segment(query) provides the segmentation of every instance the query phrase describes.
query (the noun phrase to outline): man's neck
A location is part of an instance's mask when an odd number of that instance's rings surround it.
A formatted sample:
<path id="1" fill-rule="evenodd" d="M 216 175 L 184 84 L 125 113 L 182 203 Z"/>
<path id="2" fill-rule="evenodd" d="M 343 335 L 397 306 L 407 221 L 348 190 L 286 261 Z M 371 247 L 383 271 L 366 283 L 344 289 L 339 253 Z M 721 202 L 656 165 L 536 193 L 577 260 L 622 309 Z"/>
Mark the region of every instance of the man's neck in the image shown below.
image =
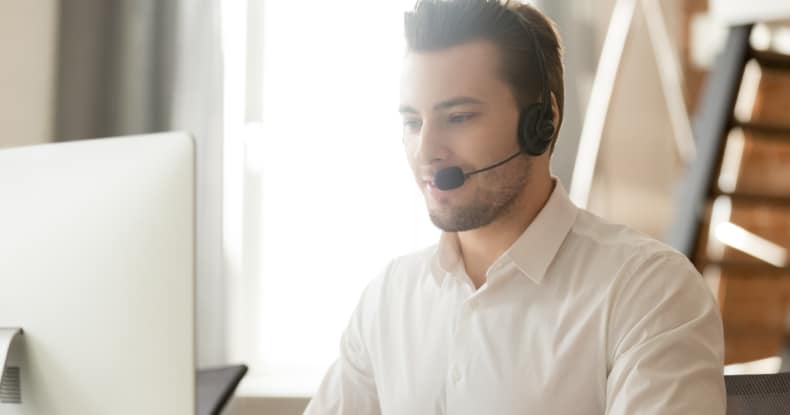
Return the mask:
<path id="1" fill-rule="evenodd" d="M 481 228 L 458 233 L 458 240 L 460 252 L 467 273 L 477 289 L 486 281 L 486 271 L 523 233 L 533 221 L 548 200 L 555 185 L 554 180 L 547 175 L 539 180 L 530 181 L 528 189 L 515 201 L 512 209 L 494 222 Z"/>

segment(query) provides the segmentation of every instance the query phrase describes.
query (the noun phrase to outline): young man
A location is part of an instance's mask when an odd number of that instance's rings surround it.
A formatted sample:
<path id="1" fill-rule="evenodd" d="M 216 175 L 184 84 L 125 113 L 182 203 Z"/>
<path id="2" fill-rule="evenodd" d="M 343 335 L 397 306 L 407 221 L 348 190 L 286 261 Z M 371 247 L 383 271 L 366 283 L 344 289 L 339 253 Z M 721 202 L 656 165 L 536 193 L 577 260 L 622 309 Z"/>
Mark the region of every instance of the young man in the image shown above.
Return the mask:
<path id="1" fill-rule="evenodd" d="M 550 175 L 549 159 L 563 114 L 562 50 L 552 22 L 530 6 L 493 0 L 422 0 L 405 18 L 408 47 L 403 69 L 400 110 L 404 121 L 403 139 L 406 153 L 433 223 L 444 231 L 437 245 L 393 260 L 382 274 L 367 287 L 342 337 L 340 354 L 307 409 L 306 414 L 608 414 L 612 415 L 725 414 L 722 325 L 713 297 L 687 258 L 665 245 L 619 225 L 610 224 L 573 205 L 559 181 Z"/>

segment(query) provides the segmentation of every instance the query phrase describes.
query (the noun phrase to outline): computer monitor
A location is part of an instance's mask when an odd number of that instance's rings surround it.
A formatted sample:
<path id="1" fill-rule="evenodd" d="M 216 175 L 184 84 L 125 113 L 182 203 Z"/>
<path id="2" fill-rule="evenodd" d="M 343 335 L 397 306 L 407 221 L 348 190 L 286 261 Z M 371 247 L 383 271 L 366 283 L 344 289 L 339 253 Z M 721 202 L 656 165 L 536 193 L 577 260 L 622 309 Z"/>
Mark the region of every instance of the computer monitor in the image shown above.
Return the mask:
<path id="1" fill-rule="evenodd" d="M 1 395 L 7 403 L 0 403 L 0 415 L 111 414 L 195 414 L 194 240 L 195 236 L 194 143 L 186 133 L 166 133 L 43 145 L 0 151 L 0 328 L 20 327 L 24 330 L 11 347 L 6 367 L 14 368 Z"/>

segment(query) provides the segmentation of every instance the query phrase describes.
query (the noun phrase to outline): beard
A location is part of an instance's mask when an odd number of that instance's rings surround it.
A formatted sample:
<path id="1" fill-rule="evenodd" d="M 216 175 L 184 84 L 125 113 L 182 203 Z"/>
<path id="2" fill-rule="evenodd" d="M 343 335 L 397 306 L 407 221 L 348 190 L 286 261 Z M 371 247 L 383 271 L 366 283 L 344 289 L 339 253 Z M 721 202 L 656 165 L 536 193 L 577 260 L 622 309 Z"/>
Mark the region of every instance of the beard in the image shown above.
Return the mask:
<path id="1" fill-rule="evenodd" d="M 529 179 L 531 167 L 531 161 L 525 157 L 518 157 L 512 162 L 494 169 L 474 175 L 464 186 L 474 186 L 473 196 L 458 201 L 457 205 L 447 204 L 434 209 L 429 209 L 429 216 L 435 226 L 445 232 L 462 232 L 482 227 L 490 224 L 513 211 L 518 197 L 524 190 Z"/>

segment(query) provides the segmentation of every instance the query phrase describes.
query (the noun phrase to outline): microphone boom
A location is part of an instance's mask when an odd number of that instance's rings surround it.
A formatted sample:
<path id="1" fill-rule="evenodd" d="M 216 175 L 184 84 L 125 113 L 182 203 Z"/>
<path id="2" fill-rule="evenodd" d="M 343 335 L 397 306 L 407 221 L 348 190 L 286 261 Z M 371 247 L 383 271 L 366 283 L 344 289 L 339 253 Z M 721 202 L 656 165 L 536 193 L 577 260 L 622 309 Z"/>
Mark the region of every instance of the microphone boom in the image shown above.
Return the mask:
<path id="1" fill-rule="evenodd" d="M 455 166 L 445 168 L 437 172 L 434 176 L 434 185 L 441 190 L 450 190 L 462 186 L 467 178 L 472 175 L 492 169 L 508 162 L 522 153 L 522 151 L 519 151 L 503 160 L 483 168 L 466 173 L 464 173 L 460 167 Z"/>

